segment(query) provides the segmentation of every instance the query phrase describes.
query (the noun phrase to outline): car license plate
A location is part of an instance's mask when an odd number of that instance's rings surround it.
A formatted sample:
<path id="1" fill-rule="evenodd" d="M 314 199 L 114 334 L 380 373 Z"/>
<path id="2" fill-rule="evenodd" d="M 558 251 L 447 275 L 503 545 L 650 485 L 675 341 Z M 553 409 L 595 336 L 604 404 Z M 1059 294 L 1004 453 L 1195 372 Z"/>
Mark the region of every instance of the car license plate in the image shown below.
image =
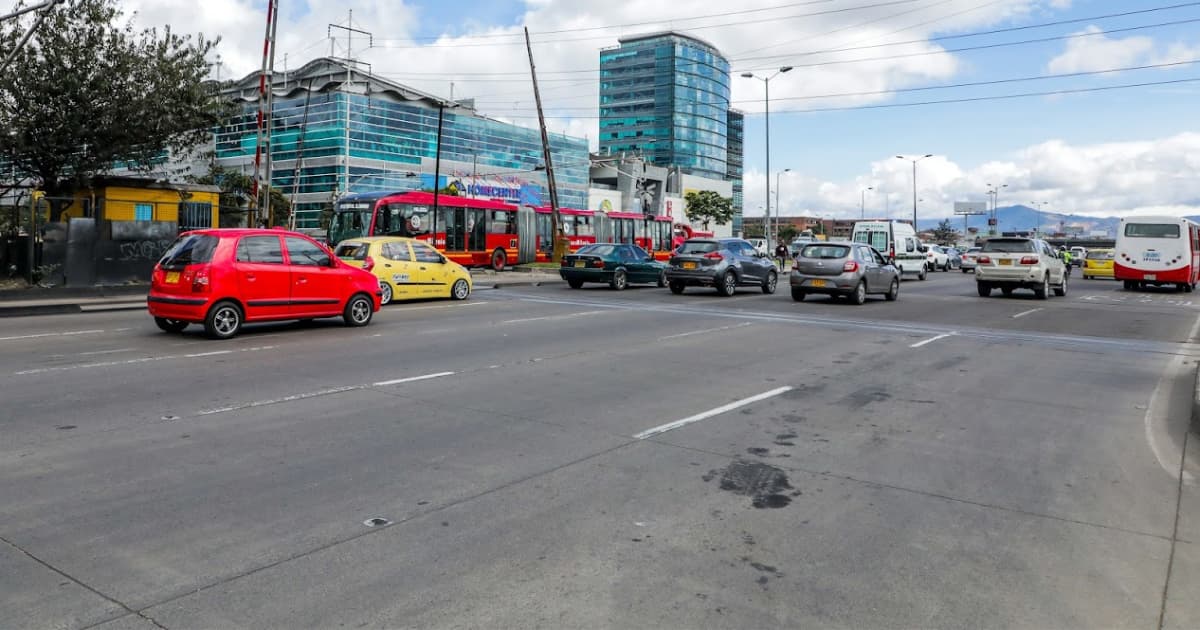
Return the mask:
<path id="1" fill-rule="evenodd" d="M 682 269 L 692 270 L 697 268 L 697 263 L 693 262 L 684 262 L 682 266 L 684 268 Z"/>
<path id="2" fill-rule="evenodd" d="M 175 284 L 179 282 L 180 276 L 180 272 L 167 272 L 164 279 L 165 282 L 171 284 Z"/>
<path id="3" fill-rule="evenodd" d="M 998 264 L 1002 266 L 1011 266 L 1012 264 L 1012 260 L 1010 259 L 998 259 Z"/>
<path id="4" fill-rule="evenodd" d="M 578 268 L 582 268 L 586 267 L 586 263 L 583 261 L 575 261 L 574 266 Z"/>
<path id="5" fill-rule="evenodd" d="M 826 283 L 826 281 L 822 280 L 812 280 L 810 284 L 814 287 L 820 288 L 825 287 Z"/>
<path id="6" fill-rule="evenodd" d="M 1153 281 L 1157 280 L 1157 278 L 1156 274 L 1145 274 L 1144 279 L 1149 281 Z"/>

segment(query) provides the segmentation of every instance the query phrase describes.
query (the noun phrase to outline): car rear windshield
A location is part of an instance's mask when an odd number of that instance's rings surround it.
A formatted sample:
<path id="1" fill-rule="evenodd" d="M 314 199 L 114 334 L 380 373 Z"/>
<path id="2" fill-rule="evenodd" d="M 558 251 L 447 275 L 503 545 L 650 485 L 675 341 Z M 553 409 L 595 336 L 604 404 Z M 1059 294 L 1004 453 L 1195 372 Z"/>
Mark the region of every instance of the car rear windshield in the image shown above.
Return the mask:
<path id="1" fill-rule="evenodd" d="M 1128 237 L 1151 238 L 1180 238 L 1180 225 L 1174 224 L 1128 223 L 1125 227 L 1124 235 Z"/>
<path id="2" fill-rule="evenodd" d="M 705 254 L 717 251 L 719 248 L 719 243 L 711 241 L 687 241 L 680 246 L 678 253 L 686 255 L 691 254 Z"/>
<path id="3" fill-rule="evenodd" d="M 1114 257 L 1114 253 L 1111 251 L 1092 251 L 1087 254 L 1087 259 L 1092 260 L 1112 260 Z"/>
<path id="4" fill-rule="evenodd" d="M 616 246 L 609 244 L 596 244 L 583 247 L 577 251 L 577 255 L 608 256 L 614 253 Z"/>
<path id="5" fill-rule="evenodd" d="M 1003 253 L 1034 253 L 1035 249 L 1033 241 L 1025 239 L 993 239 L 986 242 L 982 248 L 982 252 Z"/>
<path id="6" fill-rule="evenodd" d="M 802 250 L 801 256 L 806 258 L 827 259 L 839 259 L 847 256 L 850 248 L 846 246 L 828 245 L 809 245 Z"/>
<path id="7" fill-rule="evenodd" d="M 161 258 L 159 264 L 164 268 L 181 268 L 190 264 L 201 264 L 211 262 L 214 251 L 219 241 L 218 237 L 205 234 L 186 234 L 179 237 Z"/>
<path id="8" fill-rule="evenodd" d="M 888 233 L 883 231 L 862 231 L 854 233 L 854 238 L 855 242 L 864 243 L 870 245 L 879 251 L 883 251 L 887 250 L 888 238 Z"/>
<path id="9" fill-rule="evenodd" d="M 355 242 L 344 242 L 338 245 L 335 255 L 341 259 L 347 259 L 359 261 L 365 260 L 368 254 L 369 247 L 367 243 Z"/>

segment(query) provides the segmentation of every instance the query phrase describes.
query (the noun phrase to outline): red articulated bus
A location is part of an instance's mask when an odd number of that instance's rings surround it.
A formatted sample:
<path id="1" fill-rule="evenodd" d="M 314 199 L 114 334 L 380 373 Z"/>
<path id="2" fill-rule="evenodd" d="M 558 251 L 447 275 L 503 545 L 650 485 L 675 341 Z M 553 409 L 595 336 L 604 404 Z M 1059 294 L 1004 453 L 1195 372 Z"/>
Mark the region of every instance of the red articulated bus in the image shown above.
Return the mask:
<path id="1" fill-rule="evenodd" d="M 596 242 L 595 212 L 590 210 L 584 210 L 572 208 L 559 208 L 562 232 L 569 242 L 568 253 L 573 253 L 582 247 Z M 550 262 L 552 251 L 552 209 L 547 206 L 535 208 L 538 244 L 537 249 L 537 261 L 542 262 Z"/>
<path id="2" fill-rule="evenodd" d="M 658 260 L 669 260 L 673 247 L 673 223 L 671 217 L 660 215 L 644 215 L 639 213 L 609 212 L 607 215 L 611 224 L 611 242 L 635 244 L 653 255 Z"/>
<path id="3" fill-rule="evenodd" d="M 437 212 L 433 213 L 433 194 L 429 192 L 399 192 L 349 195 L 338 203 L 330 225 L 327 240 L 331 246 L 343 240 L 364 236 L 390 235 L 416 238 L 430 243 L 450 259 L 465 266 L 489 266 L 498 270 L 517 260 L 519 243 L 517 215 L 517 206 L 497 201 L 474 199 L 449 195 L 439 195 Z"/>

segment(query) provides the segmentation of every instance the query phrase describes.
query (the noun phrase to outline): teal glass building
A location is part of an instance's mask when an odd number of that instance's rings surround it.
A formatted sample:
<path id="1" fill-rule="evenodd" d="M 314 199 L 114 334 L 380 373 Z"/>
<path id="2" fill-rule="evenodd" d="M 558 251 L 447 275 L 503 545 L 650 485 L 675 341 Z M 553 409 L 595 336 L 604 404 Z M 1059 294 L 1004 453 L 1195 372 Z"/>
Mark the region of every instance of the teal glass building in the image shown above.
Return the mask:
<path id="1" fill-rule="evenodd" d="M 626 152 L 644 155 L 651 164 L 667 167 L 677 167 L 684 173 L 719 180 L 734 180 L 737 231 L 741 216 L 742 114 L 733 112 L 731 125 L 729 63 L 715 47 L 702 40 L 675 32 L 661 32 L 619 39 L 619 46 L 600 51 L 599 149 L 601 154 L 616 155 Z"/>
<path id="2" fill-rule="evenodd" d="M 392 190 L 415 190 L 434 186 L 439 106 L 443 105 L 439 188 L 454 185 L 471 195 L 534 205 L 548 204 L 540 131 L 489 118 L 475 110 L 470 100 L 451 102 L 355 69 L 340 61 L 322 57 L 287 75 L 275 75 L 271 152 L 271 184 L 294 201 L 298 228 L 318 230 L 322 213 L 342 194 Z M 221 95 L 241 108 L 241 113 L 215 133 L 215 161 L 225 168 L 252 175 L 254 169 L 257 126 L 258 73 L 224 87 Z M 560 206 L 583 208 L 587 206 L 589 159 L 587 139 L 551 134 L 550 141 Z"/>

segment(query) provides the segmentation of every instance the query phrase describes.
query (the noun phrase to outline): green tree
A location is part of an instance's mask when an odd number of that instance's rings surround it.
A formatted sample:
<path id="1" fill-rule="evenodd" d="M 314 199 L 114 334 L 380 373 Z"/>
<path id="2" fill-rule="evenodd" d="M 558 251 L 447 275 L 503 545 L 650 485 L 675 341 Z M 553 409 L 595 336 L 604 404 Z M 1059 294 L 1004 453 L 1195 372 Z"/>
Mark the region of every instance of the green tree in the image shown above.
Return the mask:
<path id="1" fill-rule="evenodd" d="M 686 214 L 689 220 L 701 222 L 705 230 L 709 229 L 710 222 L 720 225 L 725 225 L 732 220 L 734 211 L 732 198 L 726 198 L 713 191 L 702 191 L 698 192 L 689 192 L 685 194 Z"/>
<path id="2" fill-rule="evenodd" d="M 779 228 L 778 235 L 778 240 L 784 244 L 791 243 L 799 233 L 797 229 L 792 225 L 786 224 Z"/>
<path id="3" fill-rule="evenodd" d="M 144 171 L 163 161 L 168 153 L 184 154 L 211 141 L 213 127 L 222 120 L 222 107 L 204 80 L 210 70 L 206 59 L 217 41 L 148 29 L 136 32 L 119 7 L 118 0 L 74 0 L 49 7 L 44 21 L 0 77 L 0 154 L 12 162 L 17 178 L 35 177 L 49 198 L 64 198 L 94 175 L 104 173 L 119 164 Z M 0 24 L 0 51 L 12 51 L 33 19 L 32 15 Z M 54 202 L 51 219 L 56 221 L 71 202 L 63 199 Z M 18 0 L 17 7 L 27 6 L 31 0 Z"/>
<path id="4" fill-rule="evenodd" d="M 957 241 L 959 234 L 953 227 L 949 218 L 942 220 L 932 234 L 936 243 L 941 244 L 951 244 Z"/>
<path id="5" fill-rule="evenodd" d="M 253 178 L 237 171 L 226 169 L 218 165 L 213 164 L 205 175 L 193 179 L 196 183 L 220 186 L 219 204 L 220 226 L 225 227 L 234 227 L 243 225 L 247 215 L 247 206 L 252 200 Z M 270 203 L 273 225 L 282 226 L 289 226 L 291 204 L 280 188 L 275 187 L 270 190 Z"/>

